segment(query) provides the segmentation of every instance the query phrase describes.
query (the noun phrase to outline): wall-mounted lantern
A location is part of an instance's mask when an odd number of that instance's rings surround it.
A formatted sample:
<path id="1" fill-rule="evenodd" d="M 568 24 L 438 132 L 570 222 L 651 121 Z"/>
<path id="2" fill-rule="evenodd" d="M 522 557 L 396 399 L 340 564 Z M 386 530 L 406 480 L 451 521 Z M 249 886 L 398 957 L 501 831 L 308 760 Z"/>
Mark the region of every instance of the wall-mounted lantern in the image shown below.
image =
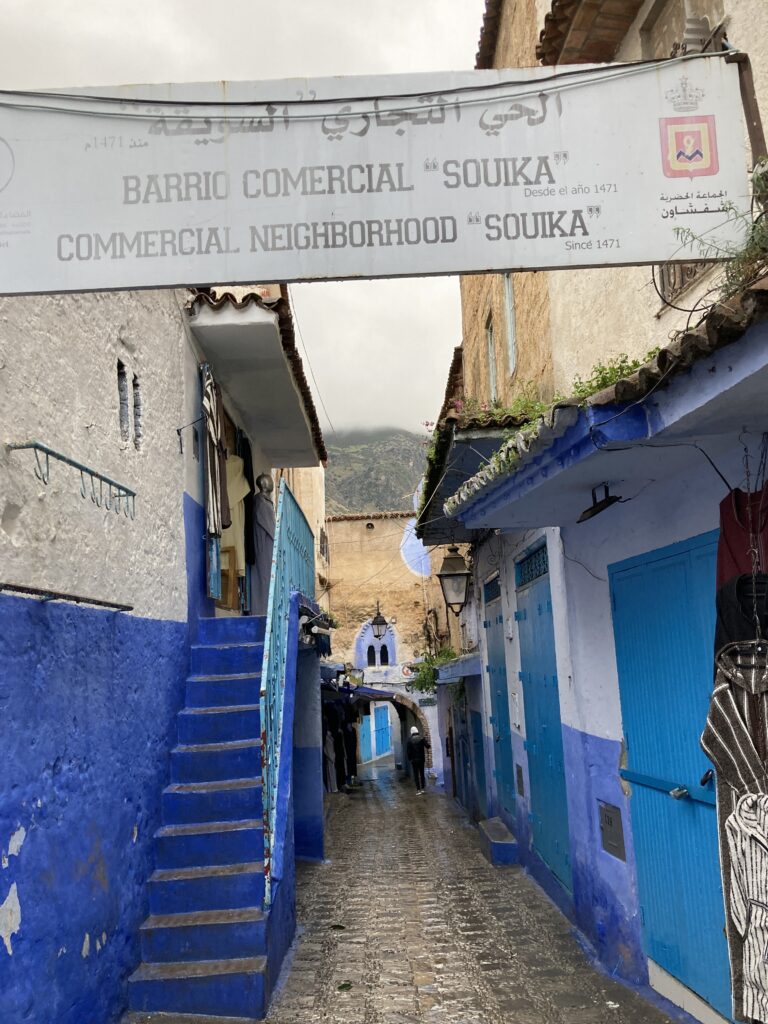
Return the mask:
<path id="1" fill-rule="evenodd" d="M 377 640 L 382 640 L 388 630 L 388 623 L 380 611 L 379 603 L 377 600 L 377 610 L 376 614 L 371 621 L 371 625 L 374 638 Z"/>
<path id="2" fill-rule="evenodd" d="M 620 496 L 609 494 L 609 484 L 604 483 L 592 489 L 591 493 L 592 497 L 592 504 L 582 512 L 577 521 L 579 523 L 586 521 L 594 517 L 614 504 L 623 500 Z M 603 497 L 598 500 L 597 493 L 599 486 L 603 487 Z"/>
<path id="3" fill-rule="evenodd" d="M 454 614 L 458 616 L 466 604 L 471 574 L 462 555 L 460 554 L 457 546 L 450 546 L 441 567 L 437 574 L 446 604 Z"/>

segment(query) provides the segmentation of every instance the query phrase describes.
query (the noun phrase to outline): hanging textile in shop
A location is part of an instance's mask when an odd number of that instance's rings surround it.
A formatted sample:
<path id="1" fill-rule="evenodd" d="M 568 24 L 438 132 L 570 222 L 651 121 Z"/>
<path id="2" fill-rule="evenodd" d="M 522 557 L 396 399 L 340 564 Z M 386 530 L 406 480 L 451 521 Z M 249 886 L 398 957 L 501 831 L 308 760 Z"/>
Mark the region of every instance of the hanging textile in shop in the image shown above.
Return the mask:
<path id="1" fill-rule="evenodd" d="M 231 525 L 231 519 L 226 479 L 226 450 L 224 435 L 222 398 L 220 388 L 215 382 L 208 365 L 204 364 L 201 368 L 202 384 L 202 407 L 205 424 L 206 441 L 205 452 L 205 500 L 206 528 L 209 535 L 220 537 L 223 529 Z"/>
<path id="2" fill-rule="evenodd" d="M 716 769 L 717 812 L 722 879 L 735 1020 L 768 1023 L 768 873 L 768 834 L 763 826 L 768 824 L 768 639 L 768 509 L 768 484 L 766 477 L 768 436 L 764 434 L 754 490 L 748 449 L 744 457 L 746 491 L 734 490 L 720 504 L 721 524 L 717 563 L 717 614 L 715 640 L 715 682 L 701 745 Z M 761 913 L 748 913 L 748 907 L 766 905 Z"/>
<path id="3" fill-rule="evenodd" d="M 226 479 L 231 521 L 230 526 L 222 530 L 222 547 L 234 547 L 236 559 L 235 570 L 237 577 L 244 577 L 246 569 L 245 508 L 245 499 L 250 493 L 250 487 L 244 473 L 244 462 L 242 458 L 231 453 L 226 462 Z"/>

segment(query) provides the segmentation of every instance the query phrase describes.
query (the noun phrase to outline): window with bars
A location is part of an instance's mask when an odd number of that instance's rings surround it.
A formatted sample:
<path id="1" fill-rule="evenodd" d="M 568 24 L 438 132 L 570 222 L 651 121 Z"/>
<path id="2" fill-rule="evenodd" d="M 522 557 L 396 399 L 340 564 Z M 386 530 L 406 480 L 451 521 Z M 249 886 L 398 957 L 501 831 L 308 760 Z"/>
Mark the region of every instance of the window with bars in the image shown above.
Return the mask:
<path id="1" fill-rule="evenodd" d="M 548 573 L 548 555 L 546 546 L 544 545 L 531 553 L 516 564 L 516 587 L 521 587 Z"/>

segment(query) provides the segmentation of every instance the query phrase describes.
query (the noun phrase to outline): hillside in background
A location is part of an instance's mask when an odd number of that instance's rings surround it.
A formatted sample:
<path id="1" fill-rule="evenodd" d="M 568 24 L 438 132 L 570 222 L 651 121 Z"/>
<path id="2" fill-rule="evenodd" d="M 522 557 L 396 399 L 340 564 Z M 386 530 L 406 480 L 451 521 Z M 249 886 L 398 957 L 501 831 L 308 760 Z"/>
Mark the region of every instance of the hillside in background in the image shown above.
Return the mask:
<path id="1" fill-rule="evenodd" d="M 410 509 L 413 505 L 413 495 L 423 475 L 426 459 L 426 437 L 393 428 L 342 432 L 326 438 L 328 461 L 326 473 L 326 506 L 328 515 Z"/>

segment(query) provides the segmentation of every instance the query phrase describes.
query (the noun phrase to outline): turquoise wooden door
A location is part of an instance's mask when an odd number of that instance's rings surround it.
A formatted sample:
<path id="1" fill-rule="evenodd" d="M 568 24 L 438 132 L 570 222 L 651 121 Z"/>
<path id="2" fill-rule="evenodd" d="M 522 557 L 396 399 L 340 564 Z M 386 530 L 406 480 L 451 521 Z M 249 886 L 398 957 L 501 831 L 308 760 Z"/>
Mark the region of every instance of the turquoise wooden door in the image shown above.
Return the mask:
<path id="1" fill-rule="evenodd" d="M 622 774 L 631 784 L 631 814 L 644 947 L 650 958 L 726 1016 L 731 1017 L 730 987 L 713 788 L 711 782 L 700 785 L 710 765 L 699 744 L 712 688 L 717 533 L 711 533 L 610 567 L 610 581 L 627 766 Z"/>
<path id="2" fill-rule="evenodd" d="M 384 706 L 375 708 L 374 715 L 375 737 L 375 748 L 377 757 L 390 752 L 391 748 L 389 717 L 388 707 Z"/>
<path id="3" fill-rule="evenodd" d="M 485 757 L 482 720 L 481 714 L 477 711 L 469 710 L 472 739 L 472 760 L 474 784 L 474 798 L 472 804 L 472 811 L 474 816 L 478 821 L 488 817 L 488 808 L 486 784 Z"/>
<path id="4" fill-rule="evenodd" d="M 505 652 L 504 624 L 499 579 L 497 578 L 484 585 L 485 625 L 488 659 L 487 668 L 491 700 L 491 711 L 490 722 L 492 729 L 496 783 L 501 815 L 511 825 L 515 818 L 515 799 L 514 776 Z"/>
<path id="5" fill-rule="evenodd" d="M 373 756 L 372 749 L 371 715 L 363 715 L 360 730 L 360 745 L 361 761 L 366 762 L 372 760 Z"/>
<path id="6" fill-rule="evenodd" d="M 530 784 L 530 817 L 534 849 L 567 891 L 572 892 L 572 880 L 567 799 L 564 769 L 563 746 L 551 598 L 548 574 L 539 575 L 528 582 L 525 564 L 518 567 L 519 584 L 517 594 L 517 619 L 519 626 L 521 669 L 525 710 L 526 738 Z M 545 550 L 541 549 L 531 556 L 536 572 L 547 567 Z"/>

